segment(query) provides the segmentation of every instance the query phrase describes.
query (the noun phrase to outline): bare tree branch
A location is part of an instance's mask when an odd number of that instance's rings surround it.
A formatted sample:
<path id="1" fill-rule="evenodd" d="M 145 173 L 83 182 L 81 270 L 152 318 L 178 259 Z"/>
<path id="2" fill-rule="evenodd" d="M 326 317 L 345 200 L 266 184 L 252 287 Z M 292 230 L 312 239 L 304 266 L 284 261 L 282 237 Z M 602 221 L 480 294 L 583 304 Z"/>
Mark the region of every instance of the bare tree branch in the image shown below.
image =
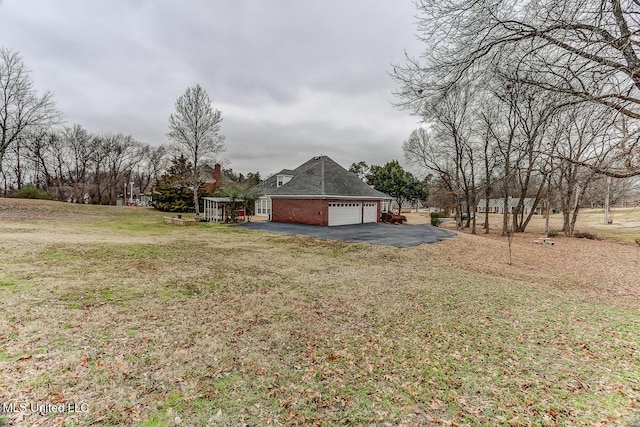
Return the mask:
<path id="1" fill-rule="evenodd" d="M 224 137 L 221 133 L 221 112 L 213 108 L 208 93 L 199 85 L 188 88 L 182 96 L 176 101 L 175 112 L 169 119 L 169 132 L 167 136 L 175 142 L 179 151 L 192 162 L 192 182 L 194 194 L 194 201 L 196 216 L 199 215 L 198 189 L 200 178 L 199 169 L 205 159 L 219 155 L 224 149 Z"/>
<path id="2" fill-rule="evenodd" d="M 2 167 L 2 162 L 7 148 L 25 134 L 38 128 L 48 128 L 53 125 L 61 122 L 61 115 L 55 107 L 52 94 L 48 92 L 41 96 L 36 93 L 29 70 L 25 66 L 21 56 L 16 52 L 0 47 L 0 171 Z"/>

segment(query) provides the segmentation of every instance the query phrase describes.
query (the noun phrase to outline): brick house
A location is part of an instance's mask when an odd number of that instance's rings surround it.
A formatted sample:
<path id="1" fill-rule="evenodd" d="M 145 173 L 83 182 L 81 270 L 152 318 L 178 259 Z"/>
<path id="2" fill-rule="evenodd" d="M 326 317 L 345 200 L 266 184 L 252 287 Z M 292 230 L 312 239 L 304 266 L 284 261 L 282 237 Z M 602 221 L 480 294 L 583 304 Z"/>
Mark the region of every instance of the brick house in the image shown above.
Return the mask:
<path id="1" fill-rule="evenodd" d="M 275 222 L 297 223 L 327 226 L 380 222 L 381 212 L 388 210 L 391 197 L 368 186 L 354 174 L 346 170 L 327 156 L 319 156 L 311 159 L 294 170 L 285 169 L 264 181 L 261 185 L 262 196 L 256 201 L 256 215 L 263 215 Z"/>
<path id="2" fill-rule="evenodd" d="M 207 164 L 203 165 L 201 172 L 201 177 L 203 180 L 203 189 L 206 191 L 212 191 L 224 184 L 233 182 L 233 180 L 231 179 L 223 172 L 220 164 L 216 163 L 213 168 Z"/>

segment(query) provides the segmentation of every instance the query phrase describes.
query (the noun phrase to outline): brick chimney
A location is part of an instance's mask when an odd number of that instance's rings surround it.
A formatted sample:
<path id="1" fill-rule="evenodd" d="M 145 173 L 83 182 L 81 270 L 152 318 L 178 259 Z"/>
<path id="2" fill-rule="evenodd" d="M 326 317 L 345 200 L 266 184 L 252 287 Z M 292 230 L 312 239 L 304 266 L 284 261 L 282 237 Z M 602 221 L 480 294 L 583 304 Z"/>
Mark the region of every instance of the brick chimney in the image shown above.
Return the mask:
<path id="1" fill-rule="evenodd" d="M 222 182 L 222 178 L 221 165 L 218 163 L 217 162 L 214 166 L 214 181 L 216 186 L 220 185 Z"/>

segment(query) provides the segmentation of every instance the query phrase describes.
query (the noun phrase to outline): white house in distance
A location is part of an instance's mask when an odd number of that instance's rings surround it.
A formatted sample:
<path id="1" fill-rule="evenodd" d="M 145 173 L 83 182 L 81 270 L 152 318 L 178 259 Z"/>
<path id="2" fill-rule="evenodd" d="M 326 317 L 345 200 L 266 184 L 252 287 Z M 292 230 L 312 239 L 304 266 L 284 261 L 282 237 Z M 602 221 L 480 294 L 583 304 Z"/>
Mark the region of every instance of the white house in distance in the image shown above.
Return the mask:
<path id="1" fill-rule="evenodd" d="M 488 213 L 504 214 L 504 198 L 496 198 L 494 199 L 489 199 L 489 204 Z M 530 213 L 533 206 L 534 198 L 524 198 L 524 215 L 528 215 Z M 515 208 L 518 204 L 520 199 L 509 196 L 508 199 L 508 207 L 509 213 L 513 213 Z M 481 199 L 478 203 L 476 213 L 485 213 L 486 203 L 485 199 Z M 534 212 L 536 214 L 542 214 L 542 209 L 539 205 Z"/>
<path id="2" fill-rule="evenodd" d="M 359 179 L 358 176 L 348 171 L 327 156 L 316 156 L 293 170 L 285 169 L 265 180 L 261 185 L 261 196 L 256 202 L 255 214 L 266 216 L 272 221 L 327 226 L 369 223 L 375 223 L 380 221 L 381 212 L 388 208 L 391 197 L 372 188 Z"/>

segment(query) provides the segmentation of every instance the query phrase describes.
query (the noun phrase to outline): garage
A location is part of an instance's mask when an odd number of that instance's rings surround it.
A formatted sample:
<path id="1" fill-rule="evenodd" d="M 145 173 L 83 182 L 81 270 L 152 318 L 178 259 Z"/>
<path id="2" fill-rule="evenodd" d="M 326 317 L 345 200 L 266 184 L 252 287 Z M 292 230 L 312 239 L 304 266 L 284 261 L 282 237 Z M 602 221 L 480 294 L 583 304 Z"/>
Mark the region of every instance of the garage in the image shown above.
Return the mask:
<path id="1" fill-rule="evenodd" d="M 377 203 L 367 202 L 364 203 L 363 216 L 363 223 L 373 223 L 378 222 L 378 207 Z"/>
<path id="2" fill-rule="evenodd" d="M 270 220 L 274 222 L 294 223 L 323 226 L 336 226 L 379 222 L 382 203 L 392 200 L 389 196 L 368 186 L 355 174 L 348 171 L 326 156 L 319 156 L 311 159 L 294 170 L 285 170 L 264 181 L 262 185 L 263 196 L 271 201 Z"/>
<path id="3" fill-rule="evenodd" d="M 362 223 L 362 203 L 352 202 L 330 202 L 328 205 L 328 225 L 331 226 L 358 224 Z"/>

